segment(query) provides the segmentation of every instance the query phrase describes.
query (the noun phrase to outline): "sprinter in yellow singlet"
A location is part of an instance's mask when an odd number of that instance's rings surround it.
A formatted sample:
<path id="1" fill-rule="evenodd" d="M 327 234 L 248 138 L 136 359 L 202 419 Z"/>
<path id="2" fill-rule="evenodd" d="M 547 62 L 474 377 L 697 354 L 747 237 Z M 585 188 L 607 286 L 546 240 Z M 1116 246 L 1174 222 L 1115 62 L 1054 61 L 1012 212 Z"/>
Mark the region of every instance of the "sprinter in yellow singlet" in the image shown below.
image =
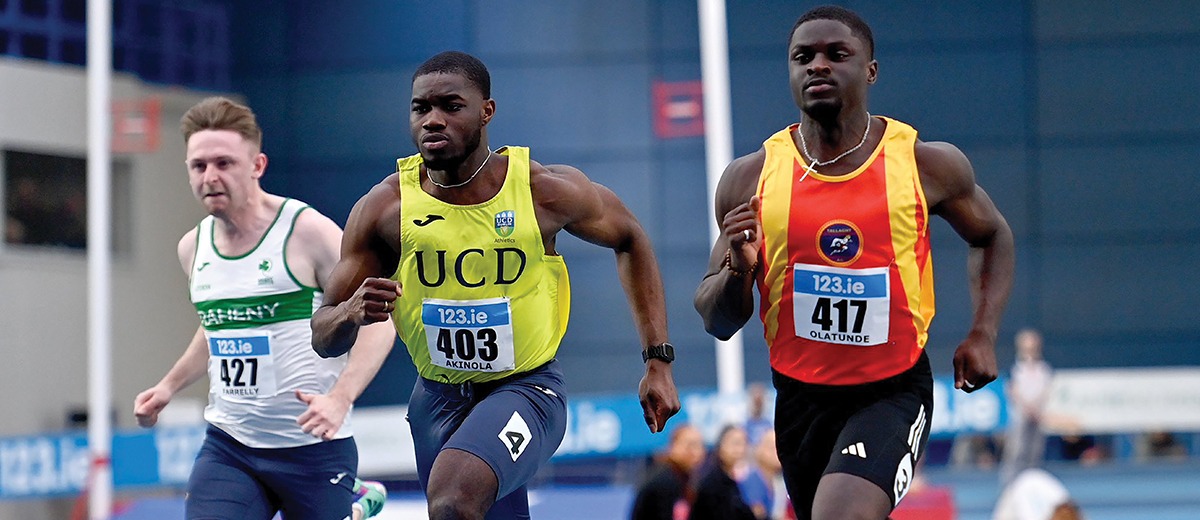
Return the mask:
<path id="1" fill-rule="evenodd" d="M 414 72 L 410 110 L 411 134 L 420 153 L 398 160 L 397 171 L 368 192 L 352 210 L 343 240 L 341 261 L 334 269 L 323 306 L 313 315 L 314 347 L 330 356 L 349 349 L 360 326 L 394 318 L 397 332 L 407 346 L 420 376 L 409 403 L 409 420 L 414 439 L 420 483 L 427 495 L 430 519 L 513 519 L 530 518 L 525 484 L 558 447 L 565 433 L 566 411 L 562 372 L 554 358 L 567 325 L 570 297 L 566 263 L 555 251 L 556 233 L 564 230 L 589 242 L 612 249 L 641 340 L 645 373 L 638 390 L 649 430 L 659 432 L 680 407 L 670 368 L 674 355 L 668 340 L 663 285 L 650 241 L 631 212 L 609 189 L 592 182 L 576 168 L 532 162 L 527 147 L 489 148 L 487 126 L 496 112 L 487 69 L 478 59 L 459 52 L 446 52 L 429 59 Z"/>

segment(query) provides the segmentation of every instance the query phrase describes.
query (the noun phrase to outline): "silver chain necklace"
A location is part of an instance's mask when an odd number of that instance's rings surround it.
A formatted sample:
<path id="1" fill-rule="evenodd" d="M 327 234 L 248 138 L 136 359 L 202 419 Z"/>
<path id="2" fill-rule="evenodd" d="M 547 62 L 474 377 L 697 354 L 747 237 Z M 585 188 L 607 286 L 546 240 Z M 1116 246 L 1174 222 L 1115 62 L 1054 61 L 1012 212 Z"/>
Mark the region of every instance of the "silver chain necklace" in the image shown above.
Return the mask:
<path id="1" fill-rule="evenodd" d="M 802 129 L 798 128 L 798 132 L 800 137 L 802 152 L 806 161 L 808 162 L 805 173 L 798 182 L 802 181 L 812 172 L 817 168 L 827 166 L 832 164 L 861 148 L 867 139 L 871 125 L 872 116 L 868 111 L 867 116 L 868 120 L 862 138 L 858 144 L 830 160 L 824 161 L 816 160 L 808 150 L 805 138 Z"/>
<path id="2" fill-rule="evenodd" d="M 489 153 L 485 159 L 473 174 L 465 180 L 456 184 L 445 185 L 440 183 L 434 179 L 432 175 L 427 175 L 430 181 L 436 186 L 445 189 L 450 189 L 463 186 L 471 182 L 480 172 L 490 159 L 492 153 L 489 148 Z"/>

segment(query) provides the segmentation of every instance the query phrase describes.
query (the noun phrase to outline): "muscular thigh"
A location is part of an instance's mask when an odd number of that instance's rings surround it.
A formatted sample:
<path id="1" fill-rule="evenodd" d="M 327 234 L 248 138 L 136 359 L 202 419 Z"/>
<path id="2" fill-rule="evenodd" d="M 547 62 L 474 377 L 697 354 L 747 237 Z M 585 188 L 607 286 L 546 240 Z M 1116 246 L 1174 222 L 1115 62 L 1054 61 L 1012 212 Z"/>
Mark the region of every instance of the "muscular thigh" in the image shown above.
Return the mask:
<path id="1" fill-rule="evenodd" d="M 439 385 L 428 383 L 422 378 L 418 378 L 409 401 L 407 418 L 413 438 L 418 477 L 422 490 L 427 490 L 431 471 L 437 456 L 451 436 L 460 426 L 470 412 L 473 404 L 466 396 L 456 395 Z"/>
<path id="2" fill-rule="evenodd" d="M 263 479 L 279 498 L 283 520 L 341 520 L 351 513 L 351 504 L 354 498 L 353 487 L 358 464 L 357 447 L 352 437 L 300 447 L 272 450 L 270 456 L 262 461 Z"/>
<path id="3" fill-rule="evenodd" d="M 777 450 L 786 487 L 799 519 L 808 519 L 817 488 L 829 460 L 831 452 L 849 415 L 843 406 L 827 406 L 809 395 L 790 387 L 790 382 L 781 382 L 777 379 L 784 376 L 776 375 L 777 396 L 775 424 Z"/>
<path id="4" fill-rule="evenodd" d="M 223 434 L 216 434 L 211 426 L 193 467 L 187 486 L 185 502 L 185 517 L 189 520 L 269 520 L 276 511 L 275 499 L 261 481 L 257 479 L 242 447 Z"/>
<path id="5" fill-rule="evenodd" d="M 857 476 L 869 481 L 884 490 L 894 507 L 904 495 L 912 481 L 915 467 L 927 444 L 932 412 L 932 402 L 924 400 L 915 392 L 905 392 L 882 399 L 862 408 L 848 419 L 833 448 L 825 474 L 844 473 Z"/>
<path id="6" fill-rule="evenodd" d="M 503 498 L 522 487 L 550 457 L 558 447 L 565 433 L 566 411 L 561 372 L 550 372 L 532 375 L 499 387 L 479 402 L 448 441 L 444 448 L 455 448 L 475 455 L 488 464 L 494 472 L 498 482 L 497 498 Z"/>

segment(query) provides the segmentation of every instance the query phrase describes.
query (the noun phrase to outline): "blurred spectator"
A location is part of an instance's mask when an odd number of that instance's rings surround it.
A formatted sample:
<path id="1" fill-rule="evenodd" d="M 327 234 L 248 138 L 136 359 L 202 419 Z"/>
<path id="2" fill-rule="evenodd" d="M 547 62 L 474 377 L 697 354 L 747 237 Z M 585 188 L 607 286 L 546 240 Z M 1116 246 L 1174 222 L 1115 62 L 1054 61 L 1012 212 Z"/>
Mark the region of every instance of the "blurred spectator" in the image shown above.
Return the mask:
<path id="1" fill-rule="evenodd" d="M 6 239 L 16 239 L 9 242 L 36 245 L 50 244 L 54 242 L 55 233 L 52 227 L 56 224 L 56 213 L 53 207 L 51 198 L 42 193 L 37 181 L 31 177 L 23 176 L 16 179 L 7 198 L 7 222 L 12 232 L 6 231 Z"/>
<path id="2" fill-rule="evenodd" d="M 981 469 L 992 469 L 996 467 L 999 458 L 998 454 L 1000 450 L 995 439 L 991 435 L 981 434 L 960 433 L 955 435 L 951 450 L 951 461 L 955 466 L 964 467 L 971 467 Z"/>
<path id="3" fill-rule="evenodd" d="M 1186 448 L 1171 432 L 1163 431 L 1152 431 L 1147 433 L 1143 436 L 1144 452 L 1145 456 L 1149 458 L 1180 460 L 1187 458 L 1187 452 Z"/>
<path id="4" fill-rule="evenodd" d="M 1060 443 L 1061 459 L 1069 461 L 1076 461 L 1083 465 L 1090 465 L 1098 463 L 1108 458 L 1108 453 L 1103 444 L 1097 441 L 1096 436 L 1084 434 L 1066 434 L 1061 436 Z"/>
<path id="5" fill-rule="evenodd" d="M 1080 509 L 1072 500 L 1069 492 L 1059 479 L 1042 469 L 1033 468 L 1022 471 L 1004 488 L 995 508 L 992 520 L 1079 520 L 1083 519 Z"/>
<path id="6" fill-rule="evenodd" d="M 764 433 L 773 429 L 773 422 L 766 412 L 766 389 L 762 383 L 756 382 L 748 385 L 747 389 L 748 409 L 748 415 L 745 427 L 749 445 L 754 446 L 758 445 Z"/>
<path id="7" fill-rule="evenodd" d="M 58 241 L 60 245 L 85 250 L 87 241 L 87 200 L 86 193 L 78 187 L 71 187 L 62 203 L 58 217 L 59 236 Z"/>
<path id="8" fill-rule="evenodd" d="M 705 448 L 702 436 L 699 430 L 691 425 L 683 424 L 671 431 L 666 450 L 660 455 L 637 490 L 631 513 L 631 520 L 683 520 L 687 518 L 689 501 L 686 493 L 690 476 L 703 461 L 705 456 Z"/>
<path id="9" fill-rule="evenodd" d="M 1041 467 L 1044 458 L 1046 438 L 1042 423 L 1044 411 L 1049 398 L 1052 376 L 1051 366 L 1042 359 L 1042 337 L 1036 330 L 1022 329 L 1016 336 L 1016 360 L 1005 388 L 1010 410 L 1010 420 L 1002 454 L 1000 477 L 1002 485 L 1008 484 L 1023 469 Z"/>
<path id="10" fill-rule="evenodd" d="M 737 476 L 743 469 L 747 448 L 747 437 L 744 429 L 738 426 L 729 425 L 722 430 L 701 474 L 696 489 L 696 496 L 688 516 L 688 520 L 756 520 L 755 515 L 743 500 L 737 482 Z"/>
<path id="11" fill-rule="evenodd" d="M 5 241 L 8 243 L 15 244 L 24 243 L 26 239 L 26 228 L 22 221 L 10 215 L 6 216 L 5 235 Z"/>
<path id="12" fill-rule="evenodd" d="M 750 468 L 745 477 L 738 484 L 743 499 L 758 520 L 764 520 L 777 518 L 775 505 L 778 501 L 776 499 L 775 484 L 781 474 L 781 466 L 776 449 L 774 429 L 769 429 L 762 434 L 758 443 L 753 444 L 754 449 Z"/>
<path id="13" fill-rule="evenodd" d="M 79 249 L 86 248 L 87 231 L 86 218 L 86 193 L 82 187 L 71 185 L 60 179 L 43 179 L 27 173 L 13 179 L 7 195 L 4 238 L 7 243 L 46 246 L 62 246 Z"/>

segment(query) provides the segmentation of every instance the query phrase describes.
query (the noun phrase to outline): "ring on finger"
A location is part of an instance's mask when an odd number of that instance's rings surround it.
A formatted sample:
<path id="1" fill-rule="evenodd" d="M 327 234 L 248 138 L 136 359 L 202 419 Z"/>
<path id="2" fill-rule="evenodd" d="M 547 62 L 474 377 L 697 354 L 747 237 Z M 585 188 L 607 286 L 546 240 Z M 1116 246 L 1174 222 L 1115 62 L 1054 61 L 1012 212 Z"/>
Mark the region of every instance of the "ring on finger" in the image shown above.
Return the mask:
<path id="1" fill-rule="evenodd" d="M 743 235 L 745 239 L 746 243 L 747 242 L 751 241 L 751 232 L 748 230 L 743 230 Z"/>
<path id="2" fill-rule="evenodd" d="M 964 380 L 963 384 L 965 388 L 969 389 L 973 389 L 975 388 L 975 384 L 974 384 L 969 381 Z"/>

